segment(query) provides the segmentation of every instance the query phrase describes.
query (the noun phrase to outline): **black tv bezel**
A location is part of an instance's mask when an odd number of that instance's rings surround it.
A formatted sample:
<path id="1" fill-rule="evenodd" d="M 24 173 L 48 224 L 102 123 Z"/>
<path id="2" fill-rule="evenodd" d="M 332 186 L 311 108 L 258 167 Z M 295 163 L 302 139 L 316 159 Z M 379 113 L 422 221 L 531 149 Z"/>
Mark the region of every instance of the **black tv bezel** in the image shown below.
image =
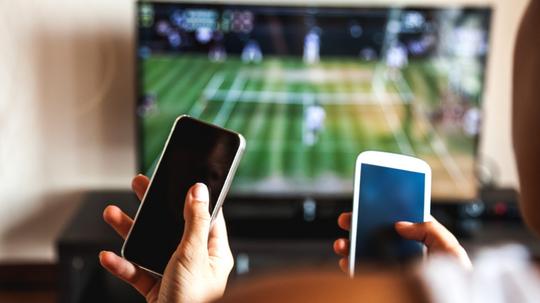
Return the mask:
<path id="1" fill-rule="evenodd" d="M 488 66 L 492 41 L 492 35 L 495 6 L 488 3 L 484 3 L 476 5 L 474 3 L 461 5 L 441 4 L 421 5 L 387 4 L 375 5 L 371 3 L 366 5 L 347 3 L 343 5 L 332 6 L 328 3 L 313 3 L 309 4 L 299 3 L 286 4 L 281 2 L 275 5 L 268 2 L 251 3 L 231 1 L 231 2 L 220 1 L 196 2 L 192 0 L 186 1 L 150 1 L 139 0 L 135 1 L 134 18 L 134 76 L 135 105 L 133 109 L 135 129 L 134 133 L 136 168 L 137 173 L 144 174 L 143 167 L 142 143 L 143 139 L 142 122 L 137 111 L 143 91 L 141 85 L 141 68 L 138 54 L 139 38 L 139 7 L 143 4 L 176 4 L 217 6 L 215 5 L 244 7 L 248 8 L 255 7 L 286 8 L 290 7 L 303 8 L 344 8 L 383 9 L 391 7 L 398 7 L 410 9 L 430 9 L 458 7 L 464 9 L 482 9 L 489 10 L 488 41 L 488 51 L 484 57 L 484 71 L 482 80 L 483 88 L 481 100 L 482 124 L 485 119 L 485 94 L 487 90 Z M 317 194 L 311 195 L 303 193 L 271 194 L 236 194 L 231 190 L 228 195 L 227 200 L 236 200 L 241 202 L 267 200 L 298 202 L 302 202 L 308 199 L 314 199 L 330 204 L 335 203 L 339 204 L 352 202 L 352 193 L 334 194 Z M 474 151 L 473 160 L 475 164 L 474 175 L 478 182 L 476 190 L 476 196 L 470 199 L 450 198 L 432 198 L 432 203 L 442 204 L 465 203 L 478 201 L 479 196 L 483 187 L 479 179 L 478 165 L 480 157 L 479 147 L 482 136 L 482 132 L 474 137 Z"/>

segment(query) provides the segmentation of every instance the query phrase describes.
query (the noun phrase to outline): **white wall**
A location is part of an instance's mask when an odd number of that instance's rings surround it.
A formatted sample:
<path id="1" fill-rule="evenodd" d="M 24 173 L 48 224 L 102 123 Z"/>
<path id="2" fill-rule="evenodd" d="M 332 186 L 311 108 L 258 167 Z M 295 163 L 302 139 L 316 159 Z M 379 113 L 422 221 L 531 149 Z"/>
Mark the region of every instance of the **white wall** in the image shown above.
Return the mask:
<path id="1" fill-rule="evenodd" d="M 52 244 L 56 235 L 73 209 L 80 189 L 99 187 L 127 187 L 134 172 L 132 94 L 132 49 L 133 1 L 80 1 L 58 0 L 14 1 L 0 0 L 0 254 L 0 260 L 37 259 L 52 260 L 54 256 Z"/>
<path id="2" fill-rule="evenodd" d="M 51 261 L 55 258 L 53 246 L 54 238 L 74 209 L 81 191 L 90 188 L 127 188 L 135 166 L 132 107 L 133 103 L 133 29 L 134 3 L 130 0 L 102 0 L 84 1 L 80 0 L 16 1 L 0 0 L 0 262 L 33 261 Z M 485 103 L 486 115 L 484 136 L 480 153 L 498 165 L 501 173 L 500 185 L 516 185 L 516 176 L 510 137 L 511 58 L 515 32 L 522 12 L 528 0 L 398 1 L 371 1 L 370 3 L 414 3 L 418 4 L 469 3 L 489 3 L 496 5 Z M 350 3 L 368 3 L 360 1 L 346 1 Z"/>

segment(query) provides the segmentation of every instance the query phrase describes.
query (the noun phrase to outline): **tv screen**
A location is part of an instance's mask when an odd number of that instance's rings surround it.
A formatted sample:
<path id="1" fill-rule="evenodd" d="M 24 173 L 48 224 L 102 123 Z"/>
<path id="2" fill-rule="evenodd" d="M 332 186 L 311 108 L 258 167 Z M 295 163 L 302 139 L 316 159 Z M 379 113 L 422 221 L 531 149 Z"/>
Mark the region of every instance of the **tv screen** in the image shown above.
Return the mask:
<path id="1" fill-rule="evenodd" d="M 151 175 L 175 117 L 185 114 L 243 133 L 247 142 L 247 148 L 231 189 L 231 195 L 253 197 L 348 197 L 352 195 L 355 157 L 364 150 L 376 150 L 416 156 L 428 162 L 433 170 L 433 200 L 468 201 L 476 196 L 475 159 L 482 115 L 482 104 L 491 12 L 490 7 L 368 7 L 290 6 L 139 2 L 137 8 L 137 112 L 139 169 Z"/>

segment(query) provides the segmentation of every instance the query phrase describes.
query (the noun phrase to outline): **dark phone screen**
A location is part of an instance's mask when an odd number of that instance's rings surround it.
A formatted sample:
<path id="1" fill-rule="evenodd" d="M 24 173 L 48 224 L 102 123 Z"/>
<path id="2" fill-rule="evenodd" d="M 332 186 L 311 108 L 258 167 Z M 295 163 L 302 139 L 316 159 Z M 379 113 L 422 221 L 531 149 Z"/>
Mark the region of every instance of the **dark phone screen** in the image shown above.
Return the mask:
<path id="1" fill-rule="evenodd" d="M 357 219 L 356 247 L 355 258 L 356 263 L 368 263 L 399 264 L 410 260 L 422 254 L 422 244 L 418 242 L 404 239 L 399 236 L 395 230 L 394 223 L 400 221 L 424 222 L 424 204 L 425 174 L 421 173 L 367 164 L 362 164 L 360 178 L 360 192 Z"/>
<path id="2" fill-rule="evenodd" d="M 128 240 L 124 248 L 124 255 L 126 259 L 155 272 L 162 274 L 171 256 L 177 247 L 183 234 L 184 226 L 183 212 L 185 197 L 190 187 L 198 182 L 204 183 L 208 186 L 210 194 L 210 204 L 209 211 L 212 211 L 224 184 L 240 145 L 240 139 L 238 135 L 232 132 L 209 125 L 188 117 L 182 117 L 176 124 L 156 171 Z"/>

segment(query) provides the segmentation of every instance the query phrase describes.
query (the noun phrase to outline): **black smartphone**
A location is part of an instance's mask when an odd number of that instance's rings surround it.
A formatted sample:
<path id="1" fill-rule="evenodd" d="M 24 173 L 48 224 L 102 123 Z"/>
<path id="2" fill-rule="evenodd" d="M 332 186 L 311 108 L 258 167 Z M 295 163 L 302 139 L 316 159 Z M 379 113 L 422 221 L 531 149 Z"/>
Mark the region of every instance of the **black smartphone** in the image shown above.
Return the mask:
<path id="1" fill-rule="evenodd" d="M 213 220 L 221 207 L 245 148 L 245 140 L 240 134 L 195 119 L 186 115 L 178 117 L 173 126 L 148 187 L 135 218 L 134 223 L 122 247 L 122 257 L 155 274 L 162 275 L 168 262 L 181 240 L 183 234 L 184 224 L 183 213 L 185 197 L 190 187 L 199 182 L 206 184 L 210 194 L 210 209 Z"/>

